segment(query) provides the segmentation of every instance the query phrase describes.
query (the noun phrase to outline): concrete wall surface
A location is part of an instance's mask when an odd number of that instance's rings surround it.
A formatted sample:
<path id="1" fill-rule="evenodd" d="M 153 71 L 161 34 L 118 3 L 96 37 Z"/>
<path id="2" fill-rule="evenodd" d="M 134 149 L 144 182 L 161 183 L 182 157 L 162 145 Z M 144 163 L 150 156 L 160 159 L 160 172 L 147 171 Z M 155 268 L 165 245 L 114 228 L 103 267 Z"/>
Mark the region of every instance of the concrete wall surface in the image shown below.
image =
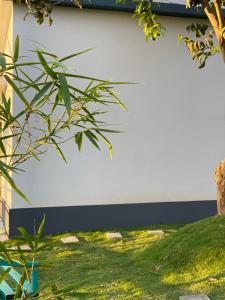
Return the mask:
<path id="1" fill-rule="evenodd" d="M 105 145 L 100 153 L 86 142 L 81 153 L 77 151 L 74 144 L 69 144 L 63 148 L 68 159 L 67 166 L 52 149 L 40 162 L 33 160 L 26 164 L 26 173 L 16 179 L 17 183 L 26 194 L 32 203 L 31 207 L 42 207 L 129 203 L 168 202 L 211 200 L 216 199 L 216 191 L 214 183 L 214 169 L 219 160 L 223 158 L 225 152 L 224 95 L 224 66 L 219 56 L 212 58 L 204 70 L 199 70 L 182 45 L 178 48 L 178 33 L 183 33 L 187 24 L 196 20 L 168 17 L 159 18 L 167 29 L 166 36 L 155 42 L 146 42 L 141 29 L 131 14 L 125 13 L 91 10 L 80 11 L 72 8 L 55 8 L 53 15 L 54 23 L 50 28 L 47 23 L 41 26 L 37 25 L 32 17 L 28 17 L 26 22 L 22 21 L 25 11 L 23 7 L 14 6 L 14 35 L 19 34 L 21 42 L 21 55 L 32 56 L 28 50 L 38 45 L 35 40 L 61 56 L 92 47 L 94 50 L 69 62 L 69 66 L 81 74 L 119 81 L 132 81 L 140 84 L 119 87 L 120 97 L 129 109 L 128 114 L 117 107 L 113 107 L 107 118 L 108 122 L 118 124 L 113 127 L 126 132 L 122 134 L 109 136 L 114 147 L 113 160 L 110 160 Z M 30 207 L 14 193 L 12 208 Z"/>

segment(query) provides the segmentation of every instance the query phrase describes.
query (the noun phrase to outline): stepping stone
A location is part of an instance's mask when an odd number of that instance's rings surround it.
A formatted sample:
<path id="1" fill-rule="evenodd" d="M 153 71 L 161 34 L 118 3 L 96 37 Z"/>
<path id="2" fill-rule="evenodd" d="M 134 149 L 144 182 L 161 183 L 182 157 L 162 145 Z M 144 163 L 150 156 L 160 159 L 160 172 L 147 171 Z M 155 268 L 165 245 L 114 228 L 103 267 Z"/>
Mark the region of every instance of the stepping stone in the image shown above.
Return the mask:
<path id="1" fill-rule="evenodd" d="M 148 234 L 149 233 L 153 235 L 159 236 L 163 236 L 165 234 L 163 230 L 148 230 Z"/>
<path id="2" fill-rule="evenodd" d="M 207 281 L 210 282 L 215 282 L 219 280 L 216 278 L 211 277 L 210 279 L 209 277 Z"/>
<path id="3" fill-rule="evenodd" d="M 30 246 L 26 244 L 24 245 L 20 245 L 20 249 L 23 250 L 31 250 Z M 18 246 L 15 246 L 11 248 L 14 250 L 18 250 Z"/>
<path id="4" fill-rule="evenodd" d="M 79 240 L 76 236 L 69 236 L 67 237 L 61 238 L 61 241 L 66 244 L 72 243 L 76 243 L 80 241 Z"/>
<path id="5" fill-rule="evenodd" d="M 201 294 L 197 295 L 192 295 L 180 296 L 179 299 L 182 300 L 210 300 L 210 298 L 205 294 Z"/>
<path id="6" fill-rule="evenodd" d="M 116 238 L 122 238 L 122 236 L 120 232 L 110 232 L 106 233 L 107 238 L 111 239 Z"/>

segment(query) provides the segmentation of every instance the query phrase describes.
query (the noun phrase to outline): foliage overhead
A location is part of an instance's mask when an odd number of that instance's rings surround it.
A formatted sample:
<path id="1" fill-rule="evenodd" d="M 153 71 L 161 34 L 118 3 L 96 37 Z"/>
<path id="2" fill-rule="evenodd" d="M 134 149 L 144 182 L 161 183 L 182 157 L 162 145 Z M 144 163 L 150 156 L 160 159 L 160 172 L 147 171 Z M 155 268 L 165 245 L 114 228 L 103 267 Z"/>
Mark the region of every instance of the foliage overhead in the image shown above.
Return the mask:
<path id="1" fill-rule="evenodd" d="M 202 7 L 206 15 L 210 22 L 210 26 L 206 27 L 205 23 L 190 24 L 187 28 L 187 36 L 178 35 L 180 42 L 184 42 L 192 58 L 199 63 L 199 68 L 203 68 L 206 64 L 206 60 L 220 51 L 225 61 L 225 22 L 221 7 L 225 6 L 225 0 L 186 0 L 186 4 L 187 10 L 194 6 L 195 7 Z M 151 0 L 133 0 L 136 5 L 135 13 L 133 14 L 139 18 L 139 24 L 142 25 L 146 40 L 152 40 L 154 41 L 165 34 L 165 28 L 158 20 L 156 10 L 157 12 L 157 6 L 161 5 L 157 1 Z M 49 20 L 49 24 L 52 24 L 51 14 L 53 6 L 50 0 L 26 0 L 25 2 L 28 10 L 28 14 L 33 14 L 39 24 L 43 23 L 46 16 Z M 81 8 L 82 6 L 82 0 L 70 0 L 73 4 Z M 127 0 L 115 0 L 116 3 L 125 3 Z M 215 46 L 214 39 L 214 35 L 218 43 Z M 17 0 L 20 4 L 22 0 Z M 195 13 L 199 13 L 197 9 Z"/>

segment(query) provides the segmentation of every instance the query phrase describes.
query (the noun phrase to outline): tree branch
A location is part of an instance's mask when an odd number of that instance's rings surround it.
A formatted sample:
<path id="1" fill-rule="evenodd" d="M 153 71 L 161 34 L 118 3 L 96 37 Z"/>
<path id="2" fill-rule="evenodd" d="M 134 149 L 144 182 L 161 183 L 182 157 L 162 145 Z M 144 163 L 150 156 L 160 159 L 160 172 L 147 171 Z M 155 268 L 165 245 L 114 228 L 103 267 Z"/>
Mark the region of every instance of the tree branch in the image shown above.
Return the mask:
<path id="1" fill-rule="evenodd" d="M 220 2 L 218 1 L 220 0 L 215 0 L 214 3 L 214 4 L 216 11 L 217 16 L 219 24 L 219 28 L 221 31 L 224 26 L 224 18 Z"/>
<path id="2" fill-rule="evenodd" d="M 213 28 L 216 35 L 217 40 L 220 47 L 222 57 L 225 63 L 225 40 L 224 40 L 220 25 L 220 23 L 224 21 L 223 17 L 222 17 L 221 21 L 217 14 L 217 9 L 221 10 L 221 12 L 222 14 L 221 5 L 219 2 L 220 1 L 215 0 L 214 5 L 216 11 L 213 10 L 208 1 L 209 0 L 201 0 L 201 3 L 205 13 L 209 20 Z M 216 7 L 216 4 L 218 4 L 218 7 Z M 219 14 L 219 11 L 218 12 Z"/>

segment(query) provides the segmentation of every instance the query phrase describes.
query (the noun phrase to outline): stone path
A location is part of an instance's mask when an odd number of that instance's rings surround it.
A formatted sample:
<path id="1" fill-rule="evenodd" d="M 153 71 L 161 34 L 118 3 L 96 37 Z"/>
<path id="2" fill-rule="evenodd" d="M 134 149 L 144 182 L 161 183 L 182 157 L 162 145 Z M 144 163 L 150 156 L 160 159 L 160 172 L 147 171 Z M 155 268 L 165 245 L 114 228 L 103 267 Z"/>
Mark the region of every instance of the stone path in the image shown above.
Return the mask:
<path id="1" fill-rule="evenodd" d="M 22 245 L 20 245 L 20 249 L 23 250 L 31 250 L 30 246 L 26 244 Z M 11 248 L 14 250 L 18 250 L 18 246 L 15 246 Z"/>
<path id="2" fill-rule="evenodd" d="M 159 236 L 163 236 L 165 234 L 163 230 L 148 230 L 148 234 L 149 233 L 153 235 Z"/>
<path id="3" fill-rule="evenodd" d="M 122 238 L 122 236 L 120 232 L 110 232 L 106 233 L 107 238 L 111 239 L 118 238 Z"/>
<path id="4" fill-rule="evenodd" d="M 73 243 L 78 243 L 79 241 L 79 239 L 75 236 L 69 236 L 67 237 L 61 238 L 61 241 L 66 244 Z"/>
<path id="5" fill-rule="evenodd" d="M 197 295 L 192 295 L 180 296 L 179 299 L 182 300 L 210 300 L 210 298 L 205 294 L 201 294 Z"/>

